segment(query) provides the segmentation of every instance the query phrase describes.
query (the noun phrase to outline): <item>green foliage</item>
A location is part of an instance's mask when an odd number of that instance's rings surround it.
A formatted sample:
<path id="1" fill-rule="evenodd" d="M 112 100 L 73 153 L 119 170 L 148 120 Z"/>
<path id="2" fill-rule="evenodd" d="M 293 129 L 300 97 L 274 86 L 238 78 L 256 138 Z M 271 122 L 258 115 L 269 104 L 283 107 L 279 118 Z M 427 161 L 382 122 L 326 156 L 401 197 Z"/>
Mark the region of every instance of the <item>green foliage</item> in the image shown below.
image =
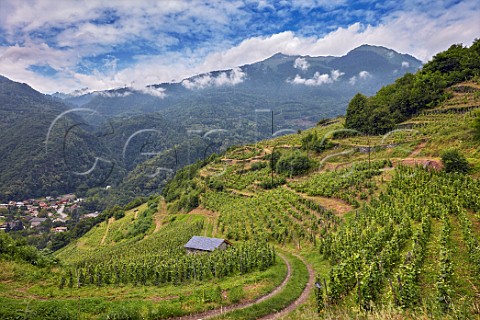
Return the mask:
<path id="1" fill-rule="evenodd" d="M 199 205 L 199 193 L 202 191 L 194 180 L 198 171 L 205 163 L 198 161 L 196 163 L 186 166 L 178 171 L 172 180 L 167 183 L 162 191 L 162 194 L 168 203 L 176 202 L 174 211 L 178 211 L 183 210 L 187 212 L 195 208 Z"/>
<path id="2" fill-rule="evenodd" d="M 439 273 L 436 280 L 437 298 L 441 308 L 445 313 L 450 307 L 451 301 L 451 297 L 453 292 L 452 288 L 453 272 L 453 268 L 452 261 L 451 252 L 449 248 L 450 240 L 451 227 L 448 215 L 444 214 L 442 218 L 443 222 L 443 226 L 441 234 L 440 243 L 440 268 Z"/>
<path id="3" fill-rule="evenodd" d="M 308 157 L 304 154 L 300 152 L 295 152 L 293 153 L 284 155 L 280 157 L 276 165 L 276 172 L 281 173 L 287 174 L 290 176 L 295 176 L 307 172 L 311 168 L 313 164 Z"/>
<path id="4" fill-rule="evenodd" d="M 271 298 L 255 304 L 249 307 L 236 310 L 225 314 L 221 318 L 230 319 L 252 320 L 258 319 L 273 312 L 278 312 L 285 308 L 297 299 L 303 291 L 309 279 L 309 273 L 305 264 L 298 258 L 289 254 L 284 254 L 289 261 L 292 267 L 292 274 L 290 279 L 283 290 L 278 294 Z"/>
<path id="5" fill-rule="evenodd" d="M 237 303 L 241 301 L 244 298 L 245 294 L 243 288 L 243 286 L 236 286 L 232 288 L 228 291 L 229 299 L 232 303 Z"/>
<path id="6" fill-rule="evenodd" d="M 129 210 L 139 206 L 147 201 L 147 198 L 145 197 L 138 197 L 136 198 L 124 206 L 124 210 Z"/>
<path id="7" fill-rule="evenodd" d="M 263 189 L 272 189 L 277 187 L 286 183 L 286 179 L 283 177 L 275 177 L 277 178 L 270 179 L 266 179 L 261 182 L 260 185 Z"/>
<path id="8" fill-rule="evenodd" d="M 97 257 L 89 261 L 82 261 L 66 270 L 66 278 L 71 280 L 67 281 L 70 287 L 77 282 L 79 274 L 88 275 L 84 278 L 84 284 L 100 286 L 111 284 L 139 284 L 160 286 L 168 283 L 177 285 L 183 283 L 198 281 L 204 281 L 214 278 L 222 278 L 228 276 L 247 273 L 258 270 L 263 271 L 275 263 L 275 253 L 272 247 L 265 243 L 249 243 L 237 244 L 224 250 L 216 250 L 210 253 L 187 254 L 183 247 L 183 243 L 176 242 L 173 246 L 170 242 L 174 239 L 164 239 L 170 250 L 163 251 L 160 256 L 144 252 L 137 252 L 135 257 L 122 255 L 113 259 L 106 259 L 106 257 Z M 184 234 L 179 234 L 182 238 Z"/>
<path id="9" fill-rule="evenodd" d="M 250 170 L 255 171 L 257 171 L 267 167 L 267 163 L 263 162 L 256 162 L 252 163 Z"/>
<path id="10" fill-rule="evenodd" d="M 50 319 L 68 320 L 75 317 L 73 313 L 69 310 L 60 302 L 46 303 L 42 303 L 36 304 L 34 308 L 28 308 L 25 312 L 25 318 L 28 319 L 39 319 L 37 320 Z"/>
<path id="11" fill-rule="evenodd" d="M 210 189 L 217 191 L 223 191 L 225 186 L 223 182 L 219 179 L 217 179 L 209 177 L 207 184 Z"/>
<path id="12" fill-rule="evenodd" d="M 138 217 L 131 226 L 126 235 L 125 238 L 132 238 L 138 236 L 144 236 L 147 230 L 151 228 L 153 221 L 153 216 L 156 212 L 156 203 L 153 203 L 153 206 L 149 206 L 149 207 L 138 214 Z"/>
<path id="13" fill-rule="evenodd" d="M 364 95 L 358 92 L 350 101 L 347 108 L 346 112 L 346 116 L 345 125 L 348 128 L 352 128 L 357 130 L 361 132 L 367 132 L 369 123 L 365 121 L 367 116 L 370 112 L 370 108 L 368 104 L 368 98 Z"/>
<path id="14" fill-rule="evenodd" d="M 93 173 L 88 175 L 80 175 L 73 172 L 84 172 L 92 167 L 95 157 L 100 157 L 104 159 L 113 159 L 112 154 L 104 145 L 102 139 L 95 135 L 78 115 L 68 114 L 54 122 L 57 116 L 69 108 L 54 99 L 35 91 L 26 85 L 14 82 L 1 76 L 0 81 L 0 116 L 2 120 L 0 124 L 0 152 L 3 156 L 0 160 L 0 199 L 2 203 L 8 200 L 20 200 L 32 197 L 39 197 L 49 195 L 53 196 L 73 192 L 79 186 L 83 184 L 92 187 L 100 184 L 109 178 L 116 181 L 118 170 L 112 170 L 111 164 L 99 161 Z M 115 169 L 121 170 L 120 163 Z"/>
<path id="15" fill-rule="evenodd" d="M 274 148 L 272 152 L 273 153 L 267 154 L 265 155 L 264 159 L 269 161 L 269 168 L 274 171 L 276 170 L 278 161 L 282 155 L 282 153 Z"/>
<path id="16" fill-rule="evenodd" d="M 328 124 L 331 120 L 330 118 L 321 118 L 317 123 L 316 125 L 319 126 L 324 126 Z"/>
<path id="17" fill-rule="evenodd" d="M 205 208 L 221 213 L 218 222 L 218 228 L 228 239 L 239 240 L 264 240 L 273 241 L 280 244 L 295 242 L 301 239 L 310 243 L 316 243 L 315 232 L 328 225 L 335 225 L 339 221 L 332 213 L 311 200 L 303 198 L 294 192 L 282 187 L 262 192 L 258 192 L 251 198 L 224 192 L 206 192 L 202 198 L 202 204 Z"/>
<path id="18" fill-rule="evenodd" d="M 114 220 L 118 220 L 124 217 L 125 216 L 125 212 L 122 210 L 118 211 L 116 211 L 113 215 L 113 217 L 116 219 Z"/>
<path id="19" fill-rule="evenodd" d="M 290 187 L 300 192 L 313 196 L 335 197 L 343 200 L 355 206 L 358 206 L 357 196 L 361 194 L 365 189 L 374 188 L 375 184 L 371 182 L 371 178 L 381 173 L 380 169 L 388 165 L 388 160 L 376 161 L 370 163 L 366 162 L 361 162 L 354 164 L 350 167 L 336 172 L 335 171 L 322 173 L 317 173 L 310 175 L 307 179 L 300 181 L 296 181 L 289 183 Z"/>
<path id="20" fill-rule="evenodd" d="M 52 251 L 47 249 L 43 250 L 38 250 L 37 248 L 25 244 L 25 241 L 12 239 L 9 235 L 3 232 L 0 232 L 0 260 L 17 261 L 29 263 L 40 267 L 44 267 L 51 266 L 57 263 L 59 261 L 53 256 Z"/>
<path id="21" fill-rule="evenodd" d="M 446 172 L 467 173 L 469 170 L 469 166 L 468 162 L 463 154 L 461 154 L 458 150 L 454 149 L 448 149 L 443 151 L 441 155 L 443 165 Z"/>
<path id="22" fill-rule="evenodd" d="M 107 320 L 139 320 L 143 319 L 143 318 L 139 310 L 135 308 L 123 306 L 116 306 L 116 307 L 105 315 L 102 319 Z"/>
<path id="23" fill-rule="evenodd" d="M 318 137 L 317 132 L 317 131 L 312 132 L 314 133 L 309 133 L 303 137 L 301 142 L 302 144 L 302 149 L 305 150 L 313 150 L 319 153 L 331 148 L 335 145 L 334 144 L 324 137 Z"/>
<path id="24" fill-rule="evenodd" d="M 478 140 L 480 140 L 480 111 L 476 111 L 475 113 L 475 117 L 473 122 L 472 127 L 474 131 L 475 138 Z"/>

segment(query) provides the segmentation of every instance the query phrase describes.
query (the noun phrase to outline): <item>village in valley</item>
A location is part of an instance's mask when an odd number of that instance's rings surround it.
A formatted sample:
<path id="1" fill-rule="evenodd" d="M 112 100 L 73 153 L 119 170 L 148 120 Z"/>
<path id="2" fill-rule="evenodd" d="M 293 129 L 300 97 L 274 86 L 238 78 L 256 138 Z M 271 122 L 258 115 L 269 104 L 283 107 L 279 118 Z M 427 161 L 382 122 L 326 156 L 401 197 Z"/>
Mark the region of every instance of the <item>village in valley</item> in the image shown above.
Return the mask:
<path id="1" fill-rule="evenodd" d="M 22 200 L 20 201 L 12 201 L 0 204 L 0 229 L 7 232 L 14 231 L 19 231 L 25 229 L 34 229 L 38 232 L 51 232 L 58 233 L 67 231 L 67 221 L 70 219 L 77 219 L 77 220 L 97 217 L 99 213 L 95 212 L 81 214 L 85 211 L 82 207 L 83 198 L 79 198 L 74 194 L 67 194 L 56 197 L 48 196 L 43 198 Z"/>

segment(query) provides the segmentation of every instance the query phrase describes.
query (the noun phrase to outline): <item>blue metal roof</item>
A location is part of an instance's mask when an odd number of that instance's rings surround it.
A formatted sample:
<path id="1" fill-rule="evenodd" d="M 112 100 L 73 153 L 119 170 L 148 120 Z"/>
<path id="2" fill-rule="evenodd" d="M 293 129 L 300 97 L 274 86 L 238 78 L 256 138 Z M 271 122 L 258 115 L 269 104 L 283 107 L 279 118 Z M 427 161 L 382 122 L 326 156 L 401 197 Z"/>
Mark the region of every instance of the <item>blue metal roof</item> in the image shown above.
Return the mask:
<path id="1" fill-rule="evenodd" d="M 213 238 L 198 236 L 193 236 L 187 243 L 184 247 L 188 249 L 192 249 L 206 251 L 212 251 L 218 248 L 223 242 L 229 242 L 224 239 L 217 238 Z"/>

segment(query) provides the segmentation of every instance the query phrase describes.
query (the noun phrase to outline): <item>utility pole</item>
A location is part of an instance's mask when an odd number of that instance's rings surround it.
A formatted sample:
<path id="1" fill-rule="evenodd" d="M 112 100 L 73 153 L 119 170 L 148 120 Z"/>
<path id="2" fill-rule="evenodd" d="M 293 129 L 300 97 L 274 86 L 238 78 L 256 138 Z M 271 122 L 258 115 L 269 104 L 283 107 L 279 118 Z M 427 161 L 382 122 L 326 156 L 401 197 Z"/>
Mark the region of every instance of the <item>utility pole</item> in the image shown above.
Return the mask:
<path id="1" fill-rule="evenodd" d="M 370 138 L 368 133 L 367 137 L 368 147 L 368 168 L 370 171 L 371 167 L 371 153 Z"/>
<path id="2" fill-rule="evenodd" d="M 275 145 L 272 150 L 271 159 L 271 181 L 272 187 L 274 182 L 273 172 L 274 168 L 273 169 L 274 165 L 274 159 L 273 159 L 275 152 L 274 154 L 275 150 Z"/>
<path id="3" fill-rule="evenodd" d="M 274 112 L 275 111 L 271 110 L 271 131 L 272 137 L 273 139 L 274 129 Z"/>

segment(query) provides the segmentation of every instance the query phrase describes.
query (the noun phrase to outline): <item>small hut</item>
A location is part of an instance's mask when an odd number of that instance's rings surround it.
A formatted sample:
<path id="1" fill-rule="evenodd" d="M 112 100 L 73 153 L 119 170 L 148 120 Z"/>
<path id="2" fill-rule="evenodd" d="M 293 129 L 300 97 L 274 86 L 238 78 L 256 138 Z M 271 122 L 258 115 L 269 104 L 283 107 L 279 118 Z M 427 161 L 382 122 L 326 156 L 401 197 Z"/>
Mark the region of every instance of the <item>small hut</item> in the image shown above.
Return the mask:
<path id="1" fill-rule="evenodd" d="M 216 238 L 212 238 L 199 236 L 193 236 L 184 246 L 188 252 L 192 253 L 207 252 L 211 252 L 215 250 L 225 250 L 229 246 L 233 244 L 225 239 Z"/>

